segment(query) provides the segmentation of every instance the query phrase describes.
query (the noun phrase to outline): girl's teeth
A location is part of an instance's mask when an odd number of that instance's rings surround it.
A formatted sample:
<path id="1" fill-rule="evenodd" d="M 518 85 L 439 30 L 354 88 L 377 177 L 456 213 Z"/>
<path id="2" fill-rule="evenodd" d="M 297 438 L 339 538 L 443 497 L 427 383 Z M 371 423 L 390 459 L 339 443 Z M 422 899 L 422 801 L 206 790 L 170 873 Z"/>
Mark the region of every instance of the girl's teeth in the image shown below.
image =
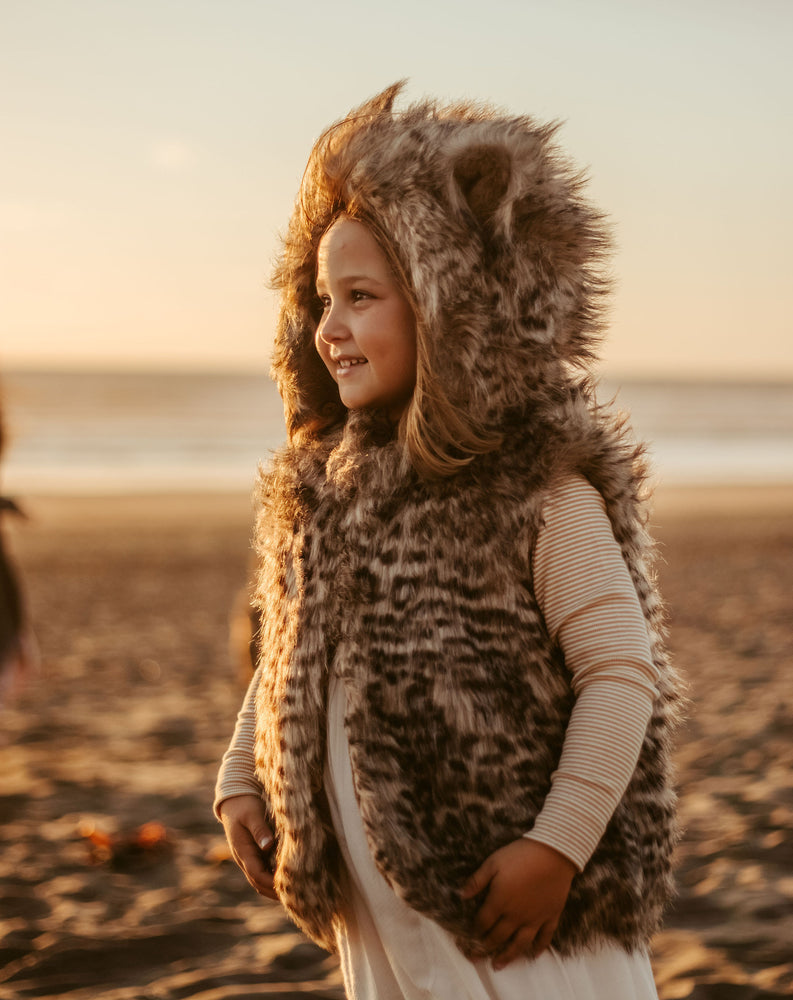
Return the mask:
<path id="1" fill-rule="evenodd" d="M 357 359 L 346 359 L 338 361 L 341 368 L 347 368 L 351 367 L 355 365 L 363 364 L 367 363 L 365 358 L 359 358 Z"/>

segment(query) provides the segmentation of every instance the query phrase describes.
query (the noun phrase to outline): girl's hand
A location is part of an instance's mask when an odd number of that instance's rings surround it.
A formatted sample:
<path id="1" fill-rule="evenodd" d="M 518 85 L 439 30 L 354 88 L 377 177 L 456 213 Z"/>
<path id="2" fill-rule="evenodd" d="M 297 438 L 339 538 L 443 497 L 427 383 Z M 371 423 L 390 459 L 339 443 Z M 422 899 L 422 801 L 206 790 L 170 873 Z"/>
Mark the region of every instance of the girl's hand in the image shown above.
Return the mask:
<path id="1" fill-rule="evenodd" d="M 219 811 L 233 859 L 243 872 L 248 882 L 259 894 L 274 900 L 278 898 L 273 887 L 273 878 L 270 859 L 275 846 L 275 840 L 267 823 L 264 804 L 259 796 L 252 794 L 242 794 L 225 799 L 219 806 Z"/>
<path id="2" fill-rule="evenodd" d="M 487 891 L 475 920 L 475 927 L 493 960 L 493 966 L 497 971 L 521 955 L 539 956 L 550 944 L 563 910 L 577 868 L 571 861 L 555 850 L 539 842 L 521 838 L 495 851 L 466 882 L 461 897 L 468 899 Z"/>

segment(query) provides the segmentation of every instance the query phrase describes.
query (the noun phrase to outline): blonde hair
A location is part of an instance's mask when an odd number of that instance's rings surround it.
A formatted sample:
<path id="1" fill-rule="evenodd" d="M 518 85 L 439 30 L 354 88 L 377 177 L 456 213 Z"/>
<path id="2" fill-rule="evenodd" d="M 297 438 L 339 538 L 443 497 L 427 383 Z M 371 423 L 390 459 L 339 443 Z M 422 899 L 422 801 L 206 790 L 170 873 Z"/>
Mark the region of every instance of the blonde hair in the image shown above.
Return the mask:
<path id="1" fill-rule="evenodd" d="M 318 320 L 315 286 L 317 250 L 322 237 L 339 218 L 346 217 L 365 225 L 386 257 L 397 284 L 412 309 L 416 325 L 417 353 L 416 381 L 413 394 L 398 423 L 397 435 L 418 474 L 428 478 L 450 477 L 478 456 L 500 447 L 504 435 L 478 425 L 464 409 L 450 400 L 434 370 L 430 348 L 431 334 L 423 320 L 409 274 L 392 239 L 370 212 L 360 207 L 355 198 L 345 197 L 345 182 L 353 164 L 344 155 L 344 132 L 358 121 L 352 117 L 329 127 L 315 143 L 304 172 L 300 191 L 282 253 L 274 271 L 272 286 L 281 292 L 281 326 L 302 327 L 298 348 L 275 349 L 273 369 L 285 400 L 290 441 L 298 446 L 328 434 L 346 419 L 346 410 L 338 397 L 338 389 L 316 353 L 313 340 Z"/>
<path id="2" fill-rule="evenodd" d="M 412 398 L 400 420 L 399 434 L 417 471 L 430 478 L 451 476 L 472 461 L 476 455 L 487 453 L 500 447 L 504 435 L 477 427 L 467 414 L 451 401 L 434 375 L 429 362 L 426 339 L 419 336 L 421 325 L 417 323 L 417 363 L 416 384 Z"/>
<path id="3" fill-rule="evenodd" d="M 430 340 L 431 333 L 423 322 L 408 275 L 390 238 L 376 220 L 353 205 L 335 214 L 330 226 L 341 217 L 353 219 L 365 225 L 386 257 L 397 285 L 410 306 L 415 321 L 417 346 L 416 379 L 413 395 L 398 421 L 398 437 L 405 447 L 414 467 L 420 474 L 430 478 L 449 477 L 472 461 L 475 455 L 489 452 L 502 444 L 503 436 L 499 434 L 488 434 L 473 425 L 467 413 L 450 400 L 434 373 L 431 361 Z"/>

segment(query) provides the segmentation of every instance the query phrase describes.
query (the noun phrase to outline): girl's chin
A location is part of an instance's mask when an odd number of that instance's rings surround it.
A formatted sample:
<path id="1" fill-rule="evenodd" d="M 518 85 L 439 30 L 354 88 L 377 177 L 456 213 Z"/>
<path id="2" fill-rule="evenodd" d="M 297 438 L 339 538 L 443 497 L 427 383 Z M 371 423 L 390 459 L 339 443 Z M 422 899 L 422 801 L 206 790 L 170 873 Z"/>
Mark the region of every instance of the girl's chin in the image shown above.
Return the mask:
<path id="1" fill-rule="evenodd" d="M 364 402 L 360 401 L 348 401 L 341 395 L 341 402 L 348 411 L 379 411 L 386 416 L 396 425 L 408 406 L 409 401 L 401 401 L 396 403 L 391 400 L 368 400 Z"/>

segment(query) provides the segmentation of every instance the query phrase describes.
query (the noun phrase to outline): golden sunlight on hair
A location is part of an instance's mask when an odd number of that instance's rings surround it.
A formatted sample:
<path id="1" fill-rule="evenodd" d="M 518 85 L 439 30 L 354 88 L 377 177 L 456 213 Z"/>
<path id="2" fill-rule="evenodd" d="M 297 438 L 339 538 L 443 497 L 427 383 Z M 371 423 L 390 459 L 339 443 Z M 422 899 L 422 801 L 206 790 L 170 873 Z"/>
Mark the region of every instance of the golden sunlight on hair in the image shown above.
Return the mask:
<path id="1" fill-rule="evenodd" d="M 434 378 L 428 363 L 426 344 L 419 324 L 416 386 L 413 397 L 400 422 L 400 434 L 413 465 L 420 474 L 430 478 L 442 478 L 450 476 L 469 463 L 479 454 L 485 454 L 498 448 L 503 440 L 503 435 L 474 427 L 469 417 L 447 398 L 442 388 Z"/>

